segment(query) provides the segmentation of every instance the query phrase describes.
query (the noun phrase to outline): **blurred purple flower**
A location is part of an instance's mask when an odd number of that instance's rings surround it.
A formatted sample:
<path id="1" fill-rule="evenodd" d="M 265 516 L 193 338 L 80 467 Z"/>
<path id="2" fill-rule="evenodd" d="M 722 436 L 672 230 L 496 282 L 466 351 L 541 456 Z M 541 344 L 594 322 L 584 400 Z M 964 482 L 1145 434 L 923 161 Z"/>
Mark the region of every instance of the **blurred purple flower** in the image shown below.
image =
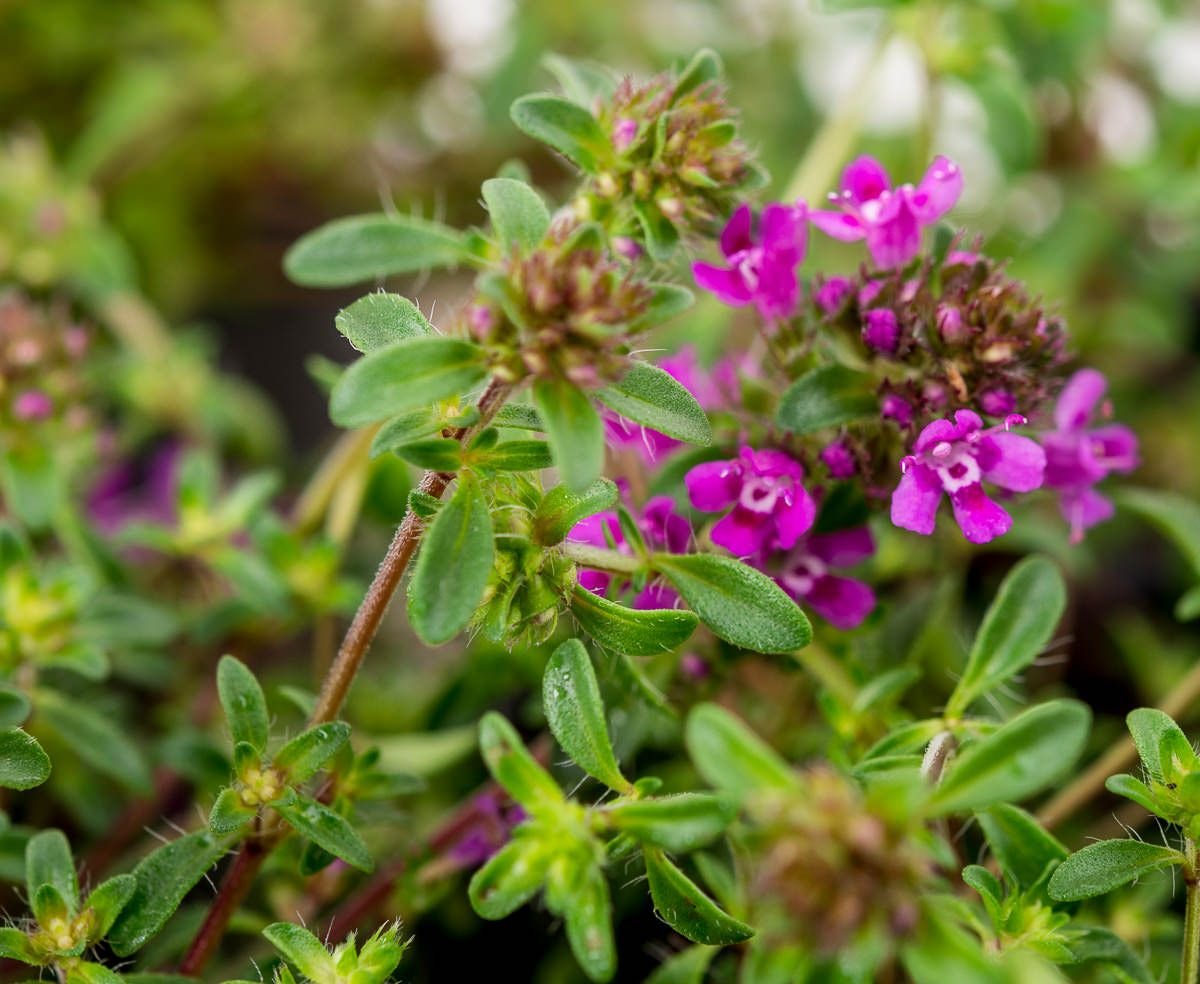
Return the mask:
<path id="1" fill-rule="evenodd" d="M 501 800 L 503 794 L 484 792 L 475 797 L 471 821 L 458 839 L 449 846 L 448 853 L 461 868 L 477 867 L 486 861 L 509 841 L 512 829 L 528 817 L 520 805 Z"/>
<path id="2" fill-rule="evenodd" d="M 852 287 L 851 282 L 845 277 L 835 276 L 821 282 L 814 290 L 813 299 L 821 310 L 826 314 L 832 314 L 839 309 L 851 291 Z"/>
<path id="3" fill-rule="evenodd" d="M 949 495 L 954 515 L 966 539 L 982 545 L 1009 531 L 1012 521 L 1010 515 L 984 493 L 983 480 L 1013 492 L 1027 492 L 1042 486 L 1047 456 L 1034 440 L 1006 431 L 1011 424 L 1025 422 L 1021 417 L 1010 418 L 1000 427 L 984 430 L 982 419 L 971 410 L 958 410 L 953 419 L 935 420 L 923 429 L 913 445 L 913 453 L 901 461 L 903 475 L 891 498 L 891 521 L 898 527 L 927 535 L 934 531 L 937 510 L 943 494 Z"/>
<path id="4" fill-rule="evenodd" d="M 954 206 L 962 192 L 962 177 L 958 166 L 945 157 L 936 157 L 917 188 L 908 183 L 894 188 L 886 171 L 878 161 L 867 155 L 854 160 L 844 171 L 841 191 L 830 195 L 830 199 L 839 206 L 840 211 L 812 210 L 808 215 L 813 224 L 830 236 L 845 241 L 865 240 L 874 263 L 882 269 L 901 267 L 919 253 L 922 227 L 932 225 Z"/>
<path id="5" fill-rule="evenodd" d="M 1046 455 L 1045 485 L 1058 492 L 1061 511 L 1071 528 L 1071 542 L 1080 542 L 1084 530 L 1111 517 L 1114 511 L 1112 503 L 1092 487 L 1112 472 L 1128 473 L 1138 466 L 1138 444 L 1136 436 L 1127 426 L 1112 424 L 1093 428 L 1088 426 L 1108 386 L 1104 375 L 1093 369 L 1083 369 L 1073 374 L 1060 394 L 1054 415 L 1056 429 L 1040 436 Z"/>
<path id="6" fill-rule="evenodd" d="M 738 556 L 750 556 L 761 552 L 790 549 L 811 526 L 815 517 L 815 503 L 802 484 L 804 469 L 799 463 L 783 452 L 771 449 L 757 450 L 743 445 L 736 459 L 700 464 L 689 471 L 685 479 L 692 505 L 702 511 L 714 512 L 733 507 L 732 511 L 716 523 L 711 532 L 712 541 Z"/>
<path id="7" fill-rule="evenodd" d="M 172 441 L 155 450 L 146 461 L 129 460 L 115 464 L 103 473 L 92 487 L 87 496 L 87 512 L 96 527 L 105 534 L 114 534 L 131 522 L 148 522 L 170 526 L 176 522 L 176 481 L 183 450 L 181 445 Z"/>
<path id="8" fill-rule="evenodd" d="M 852 566 L 872 556 L 876 548 L 869 530 L 864 526 L 825 534 L 811 534 L 797 542 L 773 576 L 779 585 L 797 602 L 805 604 L 817 614 L 838 629 L 847 630 L 857 627 L 875 607 L 875 595 L 870 586 L 859 580 L 831 573 L 832 568 Z"/>
<path id="9" fill-rule="evenodd" d="M 900 330 L 898 320 L 894 312 L 886 307 L 865 311 L 862 338 L 869 348 L 888 354 L 894 354 L 898 348 Z"/>
<path id="10" fill-rule="evenodd" d="M 825 465 L 831 477 L 835 479 L 844 479 L 852 477 L 857 470 L 856 462 L 853 454 L 844 440 L 839 439 L 826 446 L 819 454 L 819 458 Z"/>
<path id="11" fill-rule="evenodd" d="M 719 245 L 728 265 L 723 267 L 696 261 L 692 269 L 696 283 L 728 305 L 739 307 L 754 303 L 763 319 L 772 322 L 789 317 L 794 313 L 800 299 L 800 285 L 795 271 L 805 254 L 807 232 L 806 221 L 807 207 L 801 202 L 794 205 L 770 204 L 763 209 L 756 238 L 753 229 L 753 217 L 749 205 L 742 205 L 736 210 L 722 232 Z"/>
<path id="12" fill-rule="evenodd" d="M 13 414 L 18 420 L 27 421 L 38 421 L 48 419 L 54 412 L 54 404 L 51 398 L 44 392 L 40 390 L 28 390 L 19 394 L 15 399 L 12 406 Z"/>

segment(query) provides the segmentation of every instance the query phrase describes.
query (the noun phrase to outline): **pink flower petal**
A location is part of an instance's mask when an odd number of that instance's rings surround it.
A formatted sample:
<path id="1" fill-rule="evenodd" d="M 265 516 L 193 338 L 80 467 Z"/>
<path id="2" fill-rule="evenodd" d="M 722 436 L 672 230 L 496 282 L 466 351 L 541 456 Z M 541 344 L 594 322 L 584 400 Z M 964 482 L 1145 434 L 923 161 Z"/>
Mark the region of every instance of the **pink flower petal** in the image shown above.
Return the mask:
<path id="1" fill-rule="evenodd" d="M 794 258 L 797 263 L 805 248 L 807 235 L 807 224 L 805 220 L 805 210 L 779 204 L 770 204 L 764 208 L 761 219 L 761 246 L 767 253 L 778 252 Z"/>
<path id="2" fill-rule="evenodd" d="M 737 208 L 723 229 L 720 239 L 720 247 L 723 254 L 728 257 L 736 253 L 749 248 L 753 245 L 752 234 L 752 225 L 753 217 L 750 205 L 744 204 Z"/>
<path id="3" fill-rule="evenodd" d="M 1097 404 L 1103 396 L 1107 387 L 1107 382 L 1103 374 L 1093 369 L 1082 369 L 1072 375 L 1061 392 L 1054 413 L 1055 423 L 1059 430 L 1069 431 L 1083 428 L 1091 417 Z"/>
<path id="4" fill-rule="evenodd" d="M 604 572 L 588 569 L 579 569 L 577 573 L 577 583 L 587 590 L 600 595 L 606 594 L 611 581 L 612 575 Z"/>
<path id="5" fill-rule="evenodd" d="M 1131 429 L 1123 425 L 1113 424 L 1091 430 L 1086 437 L 1095 459 L 1106 469 L 1111 471 L 1128 472 L 1138 468 L 1138 439 Z"/>
<path id="6" fill-rule="evenodd" d="M 857 204 L 876 199 L 891 188 L 890 178 L 881 164 L 873 157 L 864 155 L 854 160 L 845 168 L 842 178 L 842 189 L 849 194 L 851 200 Z"/>
<path id="7" fill-rule="evenodd" d="M 727 508 L 736 501 L 742 484 L 740 469 L 735 461 L 720 461 L 699 464 L 691 469 L 685 476 L 685 483 L 692 506 L 701 511 L 716 512 Z"/>
<path id="8" fill-rule="evenodd" d="M 925 535 L 931 534 L 935 527 L 937 510 L 942 494 L 942 487 L 935 474 L 923 465 L 913 463 L 903 475 L 891 498 L 891 520 L 895 526 Z"/>
<path id="9" fill-rule="evenodd" d="M 773 513 L 779 549 L 786 550 L 794 546 L 801 536 L 811 528 L 816 516 L 816 506 L 809 493 L 797 484 L 792 505 L 779 508 Z"/>
<path id="10" fill-rule="evenodd" d="M 844 212 L 821 210 L 813 210 L 808 213 L 809 220 L 819 229 L 826 234 L 838 240 L 849 242 L 863 239 L 867 234 L 863 223 L 855 216 Z"/>
<path id="11" fill-rule="evenodd" d="M 1027 492 L 1039 488 L 1043 483 L 1046 461 L 1045 451 L 1038 443 L 1028 437 L 1006 432 L 995 432 L 984 440 L 998 451 L 995 461 L 985 463 L 982 453 L 979 458 L 984 478 L 1000 487 L 1017 492 Z"/>
<path id="12" fill-rule="evenodd" d="M 751 302 L 753 295 L 742 278 L 736 271 L 701 262 L 694 262 L 692 269 L 694 280 L 699 287 L 712 293 L 722 302 L 735 307 L 743 306 Z"/>
<path id="13" fill-rule="evenodd" d="M 867 246 L 875 265 L 881 269 L 891 269 L 903 266 L 917 255 L 921 246 L 920 228 L 913 212 L 907 207 L 902 207 L 896 212 L 895 216 L 871 227 L 867 235 Z"/>
<path id="14" fill-rule="evenodd" d="M 1011 516 L 1001 507 L 987 496 L 981 484 L 976 483 L 959 489 L 950 496 L 955 518 L 967 541 L 978 544 L 985 544 L 1009 531 L 1012 524 Z"/>
<path id="15" fill-rule="evenodd" d="M 849 567 L 871 557 L 875 551 L 875 545 L 870 529 L 866 526 L 862 526 L 829 533 L 812 535 L 806 542 L 806 547 L 809 552 L 830 566 L 837 567 Z"/>
<path id="16" fill-rule="evenodd" d="M 769 519 L 748 510 L 737 508 L 713 526 L 710 536 L 713 543 L 725 548 L 738 557 L 748 556 L 761 550 L 773 529 Z"/>
<path id="17" fill-rule="evenodd" d="M 1107 520 L 1113 516 L 1115 511 L 1112 502 L 1093 489 L 1085 487 L 1062 493 L 1060 497 L 1060 510 L 1071 528 L 1071 543 L 1079 543 L 1082 539 L 1084 530 Z"/>
<path id="18" fill-rule="evenodd" d="M 919 185 L 910 195 L 911 206 L 919 222 L 923 225 L 932 225 L 954 206 L 961 195 L 963 184 L 961 171 L 955 163 L 943 156 L 939 156 L 933 161 Z"/>
<path id="19" fill-rule="evenodd" d="M 816 613 L 838 629 L 849 630 L 858 626 L 874 609 L 876 602 L 875 595 L 870 586 L 858 580 L 832 575 L 828 575 L 816 579 L 811 589 L 806 595 L 804 601 Z"/>

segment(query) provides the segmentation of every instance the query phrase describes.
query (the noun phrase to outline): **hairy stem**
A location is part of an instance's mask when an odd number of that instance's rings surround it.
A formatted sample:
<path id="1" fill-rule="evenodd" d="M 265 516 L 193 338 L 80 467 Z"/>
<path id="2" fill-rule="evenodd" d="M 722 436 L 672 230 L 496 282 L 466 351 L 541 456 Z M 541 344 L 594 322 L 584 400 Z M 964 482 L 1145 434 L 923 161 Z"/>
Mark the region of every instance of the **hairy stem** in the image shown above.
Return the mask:
<path id="1" fill-rule="evenodd" d="M 1180 984 L 1198 984 L 1200 980 L 1200 876 L 1196 871 L 1197 855 L 1197 845 L 1190 837 L 1185 840 L 1185 875 L 1187 895 L 1181 961 Z"/>
<path id="2" fill-rule="evenodd" d="M 1137 760 L 1137 752 L 1132 740 L 1127 736 L 1112 746 L 1069 785 L 1042 807 L 1037 814 L 1038 819 L 1048 830 L 1058 826 L 1102 791 L 1108 776 L 1125 770 Z M 1200 665 L 1197 665 L 1182 678 L 1159 704 L 1159 709 L 1173 718 L 1183 717 L 1200 697 Z"/>

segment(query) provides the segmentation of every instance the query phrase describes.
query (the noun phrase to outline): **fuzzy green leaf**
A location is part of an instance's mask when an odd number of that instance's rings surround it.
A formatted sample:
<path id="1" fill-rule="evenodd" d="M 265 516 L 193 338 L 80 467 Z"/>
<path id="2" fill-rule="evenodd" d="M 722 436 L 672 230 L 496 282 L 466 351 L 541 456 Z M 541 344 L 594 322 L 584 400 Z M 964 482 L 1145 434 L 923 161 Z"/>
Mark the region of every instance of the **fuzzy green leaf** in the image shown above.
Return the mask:
<path id="1" fill-rule="evenodd" d="M 1055 870 L 1048 887 L 1050 897 L 1058 901 L 1071 901 L 1089 898 L 1104 894 L 1137 878 L 1141 875 L 1171 865 L 1184 865 L 1185 859 L 1181 852 L 1165 847 L 1130 839 L 1102 841 L 1089 845 L 1065 859 Z"/>
<path id="2" fill-rule="evenodd" d="M 1164 712 L 1153 708 L 1139 708 L 1127 714 L 1126 723 L 1144 767 L 1151 776 L 1160 779 L 1164 777 L 1165 768 L 1172 763 L 1163 761 L 1162 752 L 1164 747 L 1184 749 L 1190 747 L 1185 735 L 1172 718 Z"/>
<path id="3" fill-rule="evenodd" d="M 706 781 L 716 788 L 740 798 L 764 790 L 794 790 L 796 785 L 793 770 L 775 751 L 730 712 L 714 704 L 700 704 L 691 711 L 686 722 L 685 735 L 686 745 L 693 764 Z"/>
<path id="4" fill-rule="evenodd" d="M 260 753 L 265 750 L 268 742 L 270 720 L 264 693 L 254 673 L 241 661 L 230 655 L 224 655 L 218 663 L 217 676 L 218 694 L 234 744 L 245 742 Z"/>
<path id="5" fill-rule="evenodd" d="M 292 281 L 303 286 L 320 287 L 340 287 L 402 273 L 410 273 L 436 267 L 455 266 L 469 257 L 462 234 L 441 224 L 408 216 L 369 214 L 334 220 L 306 234 L 286 252 L 283 269 Z"/>
<path id="6" fill-rule="evenodd" d="M 578 493 L 563 485 L 556 486 L 546 493 L 538 507 L 534 519 L 534 531 L 538 544 L 550 546 L 560 543 L 577 523 L 587 517 L 611 508 L 615 505 L 619 497 L 616 485 L 607 479 L 601 477 Z"/>
<path id="7" fill-rule="evenodd" d="M 632 361 L 629 369 L 619 381 L 598 391 L 597 398 L 608 407 L 628 419 L 679 440 L 702 446 L 708 446 L 712 440 L 711 427 L 704 411 L 691 393 L 667 372 L 646 362 Z"/>
<path id="8" fill-rule="evenodd" d="M 255 814 L 256 810 L 244 804 L 237 790 L 227 787 L 219 793 L 209 813 L 207 824 L 210 831 L 215 834 L 220 835 L 232 833 L 242 828 Z"/>
<path id="9" fill-rule="evenodd" d="M 604 462 L 604 426 L 588 395 L 567 380 L 556 378 L 535 380 L 532 393 L 535 406 L 544 426 L 554 460 L 563 483 L 572 491 L 580 494 L 599 478 Z"/>
<path id="10" fill-rule="evenodd" d="M 678 100 L 684 95 L 704 85 L 720 81 L 723 74 L 723 66 L 719 55 L 711 49 L 705 48 L 698 51 L 686 66 L 682 69 L 677 77 L 673 92 L 674 99 Z"/>
<path id="11" fill-rule="evenodd" d="M 126 731 L 118 727 L 114 721 L 91 706 L 73 698 L 69 698 L 57 691 L 41 690 L 35 701 L 38 719 L 47 727 L 53 730 L 72 751 L 95 770 L 108 776 L 127 788 L 140 792 L 149 792 L 152 786 L 149 768 L 141 751 Z"/>
<path id="12" fill-rule="evenodd" d="M 977 809 L 1001 802 L 1020 800 L 1041 790 L 1070 770 L 1083 749 L 1092 717 L 1087 706 L 1077 701 L 1063 699 L 1050 701 L 1028 709 L 990 734 L 977 740 L 951 761 L 931 799 L 931 808 L 938 814 Z"/>
<path id="13" fill-rule="evenodd" d="M 369 451 L 370 457 L 374 458 L 389 451 L 394 451 L 405 445 L 436 435 L 441 430 L 441 421 L 433 406 L 426 406 L 399 415 L 386 422 L 378 431 L 372 441 Z"/>
<path id="14" fill-rule="evenodd" d="M 870 376 L 839 365 L 828 365 L 809 371 L 794 382 L 782 395 L 777 413 L 777 421 L 783 428 L 796 434 L 805 434 L 822 429 L 840 426 L 878 413 L 878 398 L 874 393 L 875 384 Z"/>
<path id="15" fill-rule="evenodd" d="M 70 846 L 63 832 L 54 828 L 36 833 L 27 843 L 25 853 L 27 895 L 32 899 L 42 886 L 49 885 L 54 888 L 72 914 L 78 910 L 79 894 L 75 865 Z"/>
<path id="16" fill-rule="evenodd" d="M 345 722 L 337 721 L 320 724 L 302 732 L 283 746 L 274 757 L 272 763 L 275 767 L 286 771 L 289 783 L 298 784 L 307 780 L 329 761 L 348 741 L 351 729 Z"/>
<path id="17" fill-rule="evenodd" d="M 663 324 L 687 310 L 694 304 L 695 298 L 691 290 L 678 285 L 666 283 L 655 283 L 650 285 L 651 297 L 645 312 L 629 325 L 630 331 L 642 331 Z"/>
<path id="18" fill-rule="evenodd" d="M 1026 811 L 1010 804 L 1000 803 L 978 813 L 977 817 L 989 847 L 1003 870 L 1013 875 L 1022 889 L 1028 889 L 1040 879 L 1049 865 L 1063 860 L 1068 854 L 1066 847 L 1040 825 L 1036 819 Z"/>
<path id="19" fill-rule="evenodd" d="M 0 788 L 23 790 L 35 787 L 46 781 L 51 771 L 51 761 L 36 739 L 21 729 L 0 730 Z"/>
<path id="20" fill-rule="evenodd" d="M 462 467 L 462 449 L 460 443 L 452 438 L 440 437 L 431 437 L 394 447 L 393 452 L 403 460 L 421 469 L 444 473 L 455 473 Z"/>
<path id="21" fill-rule="evenodd" d="M 573 588 L 570 600 L 570 609 L 585 632 L 601 645 L 616 652 L 628 655 L 654 655 L 675 649 L 691 636 L 699 620 L 692 612 L 677 610 L 635 610 L 611 601 L 577 584 Z"/>
<path id="22" fill-rule="evenodd" d="M 408 591 L 408 612 L 413 628 L 426 644 L 437 645 L 451 640 L 465 627 L 479 603 L 491 573 L 494 555 L 493 527 L 487 503 L 476 481 L 464 475 L 451 499 L 439 510 L 423 540 Z"/>
<path id="23" fill-rule="evenodd" d="M 475 912 L 484 919 L 495 920 L 504 918 L 529 901 L 542 886 L 554 854 L 545 850 L 536 837 L 517 834 L 477 871 L 469 883 L 468 895 Z"/>
<path id="24" fill-rule="evenodd" d="M 330 415 L 334 423 L 344 427 L 355 427 L 386 419 L 440 400 L 462 395 L 485 378 L 487 372 L 483 350 L 471 342 L 443 336 L 411 338 L 377 349 L 357 360 L 340 377 L 331 394 Z"/>
<path id="25" fill-rule="evenodd" d="M 642 231 L 645 247 L 650 258 L 657 262 L 667 262 L 671 257 L 680 242 L 680 233 L 673 223 L 664 215 L 654 203 L 638 200 L 634 205 L 634 212 Z"/>
<path id="26" fill-rule="evenodd" d="M 72 964 L 66 975 L 66 984 L 124 984 L 123 976 L 99 964 L 84 961 Z"/>
<path id="27" fill-rule="evenodd" d="M 616 969 L 616 953 L 612 924 L 612 907 L 608 885 L 602 870 L 597 865 L 589 865 L 576 873 L 566 891 L 561 913 L 565 918 L 566 932 L 571 949 L 584 972 L 592 981 L 605 982 L 612 978 Z"/>
<path id="28" fill-rule="evenodd" d="M 1161 807 L 1153 793 L 1143 782 L 1127 774 L 1116 774 L 1108 777 L 1105 782 L 1105 787 L 1107 791 L 1130 800 L 1136 803 L 1152 813 L 1158 813 Z"/>
<path id="29" fill-rule="evenodd" d="M 588 173 L 594 173 L 612 157 L 612 146 L 607 136 L 594 116 L 586 109 L 573 102 L 548 94 L 532 94 L 520 98 L 513 103 L 510 113 L 514 123 L 526 134 L 548 145 Z"/>
<path id="30" fill-rule="evenodd" d="M 510 402 L 501 407 L 492 420 L 495 426 L 537 431 L 543 431 L 543 424 L 535 409 L 531 406 L 524 404 Z"/>
<path id="31" fill-rule="evenodd" d="M 91 891 L 87 898 L 87 908 L 93 912 L 93 921 L 88 937 L 89 943 L 95 943 L 105 937 L 120 914 L 132 897 L 138 883 L 132 874 L 121 874 L 108 879 Z"/>
<path id="32" fill-rule="evenodd" d="M 622 775 L 615 757 L 608 732 L 603 701 L 590 657 L 582 643 L 575 639 L 569 639 L 561 644 L 550 657 L 543 678 L 543 703 L 549 726 L 555 737 L 574 762 L 592 776 L 618 792 L 627 793 L 632 791 L 632 784 Z"/>
<path id="33" fill-rule="evenodd" d="M 714 947 L 692 946 L 668 958 L 646 979 L 645 984 L 703 984 L 709 966 L 721 949 Z"/>
<path id="34" fill-rule="evenodd" d="M 494 229 L 502 244 L 517 247 L 524 252 L 532 251 L 540 244 L 550 226 L 550 213 L 539 194 L 526 183 L 509 178 L 496 178 L 483 182 L 482 193 Z"/>
<path id="35" fill-rule="evenodd" d="M 563 796 L 554 780 L 531 755 L 517 732 L 502 715 L 490 711 L 480 720 L 480 747 L 485 763 L 493 777 L 514 799 L 531 813 L 540 806 L 562 803 Z"/>
<path id="36" fill-rule="evenodd" d="M 742 942 L 754 936 L 754 929 L 725 913 L 658 849 L 646 847 L 644 854 L 650 889 L 656 910 L 661 918 L 684 937 L 694 942 L 709 945 L 727 945 Z"/>
<path id="37" fill-rule="evenodd" d="M 433 334 L 433 327 L 412 301 L 399 295 L 380 291 L 366 295 L 338 313 L 335 319 L 335 327 L 359 352 L 366 353 L 382 348 L 390 344 Z"/>
<path id="38" fill-rule="evenodd" d="M 688 852 L 711 842 L 721 835 L 736 816 L 737 806 L 733 799 L 717 795 L 700 793 L 682 793 L 676 795 L 618 803 L 605 810 L 616 828 L 630 834 L 639 840 L 672 852 Z"/>
<path id="39" fill-rule="evenodd" d="M 761 653 L 788 653 L 804 647 L 811 639 L 811 626 L 803 611 L 766 575 L 732 558 L 709 554 L 676 555 L 663 553 L 654 555 L 653 564 L 675 587 L 688 605 L 717 636 L 736 646 Z"/>
<path id="40" fill-rule="evenodd" d="M 20 691 L 0 685 L 0 732 L 17 727 L 23 724 L 29 716 L 31 705 L 27 696 Z M 5 760 L 0 756 L 0 763 Z"/>
<path id="41" fill-rule="evenodd" d="M 481 467 L 503 471 L 537 471 L 553 466 L 553 458 L 548 443 L 538 440 L 511 440 L 502 442 L 484 451 L 475 451 L 471 453 L 472 463 Z"/>
<path id="42" fill-rule="evenodd" d="M 358 834 L 346 819 L 326 805 L 308 797 L 293 792 L 284 798 L 272 803 L 272 808 L 278 812 L 295 831 L 353 867 L 369 873 L 374 867 L 374 862 L 367 847 Z"/>
<path id="43" fill-rule="evenodd" d="M 151 853 L 136 866 L 133 872 L 136 882 L 134 893 L 120 914 L 108 936 L 114 951 L 118 956 L 128 956 L 138 950 L 157 933 L 178 908 L 183 899 L 227 850 L 227 842 L 207 831 L 200 831 L 183 836 Z"/>
<path id="44" fill-rule="evenodd" d="M 1049 641 L 1062 615 L 1066 601 L 1066 589 L 1057 567 L 1044 557 L 1033 556 L 1023 560 L 1010 571 L 991 605 L 975 638 L 964 672 L 947 705 L 946 714 L 950 718 L 960 717 L 975 700 L 1009 680 L 1030 665 Z"/>
<path id="45" fill-rule="evenodd" d="M 314 981 L 330 980 L 338 976 L 333 957 L 317 937 L 304 928 L 290 923 L 278 922 L 267 926 L 261 933 L 276 949 L 306 977 Z"/>
<path id="46" fill-rule="evenodd" d="M 22 962 L 28 965 L 39 965 L 41 956 L 34 949 L 27 935 L 16 927 L 0 927 L 0 958 L 8 959 Z"/>

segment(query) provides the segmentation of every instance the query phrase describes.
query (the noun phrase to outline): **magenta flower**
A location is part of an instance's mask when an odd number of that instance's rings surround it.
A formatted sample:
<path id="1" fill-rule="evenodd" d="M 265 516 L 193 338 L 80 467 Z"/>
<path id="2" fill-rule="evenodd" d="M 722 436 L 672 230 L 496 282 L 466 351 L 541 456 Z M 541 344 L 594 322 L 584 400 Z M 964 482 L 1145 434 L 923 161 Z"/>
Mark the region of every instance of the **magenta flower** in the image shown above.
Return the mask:
<path id="1" fill-rule="evenodd" d="M 13 414 L 18 420 L 27 421 L 40 421 L 48 418 L 54 413 L 54 404 L 51 398 L 41 390 L 28 390 L 18 395 L 13 402 Z"/>
<path id="2" fill-rule="evenodd" d="M 712 541 L 738 556 L 749 556 L 763 552 L 791 549 L 813 523 L 816 510 L 814 501 L 802 485 L 803 466 L 783 452 L 771 449 L 756 450 L 743 445 L 737 459 L 700 464 L 689 471 L 684 479 L 692 505 L 698 510 L 714 512 L 733 507 L 732 511 L 716 523 L 711 532 Z"/>
<path id="3" fill-rule="evenodd" d="M 1042 448 L 1032 439 L 1007 432 L 1009 424 L 1025 422 L 1020 416 L 1008 419 L 1003 426 L 984 430 L 981 418 L 971 410 L 958 410 L 953 419 L 935 420 L 923 429 L 913 445 L 913 453 L 901 461 L 902 477 L 891 498 L 891 521 L 898 527 L 927 535 L 933 533 L 938 506 L 944 493 L 949 495 L 955 518 L 967 540 L 981 545 L 1009 531 L 1012 521 L 1010 515 L 984 492 L 983 480 L 1013 492 L 1029 492 L 1042 485 L 1047 458 Z"/>
<path id="4" fill-rule="evenodd" d="M 862 331 L 862 338 L 869 348 L 887 354 L 895 354 L 899 343 L 900 331 L 898 319 L 892 310 L 885 308 L 866 310 Z"/>
<path id="5" fill-rule="evenodd" d="M 691 543 L 692 531 L 689 521 L 676 511 L 673 499 L 666 496 L 656 496 L 647 501 L 636 521 L 649 549 L 674 553 L 686 553 Z M 630 556 L 633 552 L 623 536 L 616 511 L 605 511 L 586 518 L 573 527 L 567 537 L 568 541 L 614 550 Z M 658 582 L 649 582 L 634 599 L 633 607 L 638 609 L 672 608 L 678 596 L 669 586 Z M 577 572 L 577 582 L 586 589 L 601 595 L 607 594 L 614 576 L 607 572 L 584 568 Z"/>
<path id="6" fill-rule="evenodd" d="M 859 580 L 831 573 L 831 568 L 852 566 L 870 557 L 875 548 L 869 529 L 865 526 L 824 534 L 815 534 L 802 538 L 787 555 L 774 577 L 778 584 L 796 601 L 804 604 L 836 628 L 846 630 L 857 627 L 875 607 L 875 595 L 870 586 Z"/>
<path id="7" fill-rule="evenodd" d="M 796 269 L 805 255 L 807 230 L 806 222 L 807 208 L 803 201 L 794 205 L 772 204 L 763 209 L 756 238 L 754 234 L 752 214 L 749 205 L 742 205 L 734 213 L 721 234 L 720 247 L 728 265 L 723 267 L 701 262 L 693 263 L 693 275 L 698 286 L 712 293 L 725 303 L 737 307 L 754 303 L 764 320 L 771 322 L 789 317 L 795 312 L 801 294 Z"/>
<path id="8" fill-rule="evenodd" d="M 609 410 L 603 414 L 608 442 L 615 447 L 636 446 L 647 463 L 653 463 L 662 455 L 680 446 L 682 442 L 649 428 L 644 427 Z M 680 349 L 676 354 L 661 361 L 658 365 L 688 390 L 705 410 L 715 409 L 724 402 L 721 392 L 713 378 L 709 376 L 699 364 L 694 346 L 688 345 Z"/>
<path id="9" fill-rule="evenodd" d="M 1092 487 L 1112 472 L 1128 473 L 1138 466 L 1138 439 L 1128 427 L 1114 424 L 1089 429 L 1092 417 L 1107 388 L 1104 375 L 1094 369 L 1083 369 L 1074 374 L 1061 392 L 1054 414 L 1056 429 L 1041 436 L 1046 455 L 1045 485 L 1058 491 L 1061 511 L 1071 528 L 1071 542 L 1081 541 L 1084 530 L 1111 517 L 1114 511 L 1112 503 Z"/>
<path id="10" fill-rule="evenodd" d="M 953 207 L 962 192 L 961 170 L 952 161 L 940 156 L 935 159 L 917 187 L 907 183 L 893 189 L 887 172 L 873 157 L 863 156 L 852 162 L 844 171 L 841 191 L 830 195 L 831 201 L 839 206 L 840 211 L 814 210 L 808 213 L 811 221 L 826 234 L 843 241 L 865 240 L 873 260 L 878 267 L 888 269 L 903 266 L 919 253 L 922 227 L 932 225 Z"/>

